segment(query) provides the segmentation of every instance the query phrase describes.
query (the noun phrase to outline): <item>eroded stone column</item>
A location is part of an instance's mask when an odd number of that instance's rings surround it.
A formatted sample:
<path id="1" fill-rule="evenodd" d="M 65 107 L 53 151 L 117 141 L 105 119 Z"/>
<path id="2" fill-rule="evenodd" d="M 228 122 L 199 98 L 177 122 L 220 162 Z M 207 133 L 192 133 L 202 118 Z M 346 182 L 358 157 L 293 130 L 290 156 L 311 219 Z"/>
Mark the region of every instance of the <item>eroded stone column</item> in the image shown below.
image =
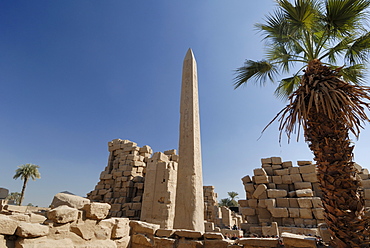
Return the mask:
<path id="1" fill-rule="evenodd" d="M 180 126 L 179 149 L 179 157 L 177 187 L 174 226 L 175 229 L 186 229 L 204 232 L 204 209 L 203 190 L 202 169 L 199 114 L 198 92 L 197 65 L 192 50 L 188 49 L 183 64 L 182 87 L 181 91 L 180 112 Z"/>

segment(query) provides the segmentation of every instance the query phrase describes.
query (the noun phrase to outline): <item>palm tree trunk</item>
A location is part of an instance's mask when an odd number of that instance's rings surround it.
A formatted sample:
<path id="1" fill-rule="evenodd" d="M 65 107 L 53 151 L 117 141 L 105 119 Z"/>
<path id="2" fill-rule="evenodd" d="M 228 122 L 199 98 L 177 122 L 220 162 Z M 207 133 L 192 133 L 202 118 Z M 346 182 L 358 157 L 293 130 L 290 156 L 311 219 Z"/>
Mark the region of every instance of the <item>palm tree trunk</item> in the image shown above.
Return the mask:
<path id="1" fill-rule="evenodd" d="M 325 218 L 333 239 L 331 243 L 332 247 L 343 248 L 368 247 L 369 243 L 367 222 L 364 215 L 364 201 L 359 192 L 359 187 L 360 183 L 357 179 L 352 160 L 352 152 L 354 148 L 348 136 L 349 130 L 343 124 L 343 116 L 339 112 L 334 120 L 322 113 L 318 113 L 313 109 L 310 111 L 305 130 L 306 140 L 308 141 L 310 149 L 313 151 L 318 168 L 318 178 L 323 195 L 322 199 L 325 212 Z"/>
<path id="2" fill-rule="evenodd" d="M 24 180 L 23 186 L 22 188 L 20 200 L 18 205 L 21 206 L 22 202 L 23 202 L 24 196 L 25 191 L 27 182 L 28 182 L 28 178 L 26 177 Z"/>

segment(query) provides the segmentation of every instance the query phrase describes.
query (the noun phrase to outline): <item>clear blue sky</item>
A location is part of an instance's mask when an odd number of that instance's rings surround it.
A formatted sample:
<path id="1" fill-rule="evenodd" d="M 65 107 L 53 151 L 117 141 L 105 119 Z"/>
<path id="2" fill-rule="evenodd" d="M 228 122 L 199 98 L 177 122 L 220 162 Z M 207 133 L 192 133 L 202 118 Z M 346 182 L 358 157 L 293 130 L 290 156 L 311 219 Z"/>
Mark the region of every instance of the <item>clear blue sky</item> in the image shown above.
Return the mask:
<path id="1" fill-rule="evenodd" d="M 39 165 L 42 178 L 28 183 L 24 204 L 30 203 L 41 206 L 48 206 L 56 193 L 66 190 L 84 196 L 94 188 L 108 160 L 107 142 L 117 138 L 126 139 L 137 142 L 139 146 L 150 145 L 154 151 L 162 151 L 178 147 L 179 108 L 182 61 L 189 47 L 193 49 L 198 65 L 204 185 L 214 185 L 220 199 L 226 197 L 229 190 L 238 192 L 241 199 L 245 198 L 245 193 L 240 179 L 260 166 L 260 157 L 281 156 L 284 161 L 312 160 L 312 156 L 302 138 L 298 143 L 293 139 L 289 145 L 285 139 L 279 145 L 277 124 L 272 125 L 258 141 L 260 133 L 265 126 L 286 103 L 272 96 L 276 85 L 267 85 L 262 88 L 252 84 L 234 91 L 232 83 L 234 70 L 243 64 L 245 59 L 261 59 L 263 54 L 263 45 L 260 34 L 256 33 L 253 24 L 262 21 L 265 14 L 272 11 L 276 5 L 273 0 L 250 1 L 242 0 L 224 1 L 198 0 L 180 1 L 161 0 L 153 1 L 128 1 L 68 0 L 60 1 L 38 0 L 0 1 L 0 170 L 0 187 L 8 188 L 12 192 L 21 191 L 22 181 L 12 179 L 18 164 L 33 163 Z M 356 149 L 356 161 L 366 167 L 370 131 L 364 131 Z"/>

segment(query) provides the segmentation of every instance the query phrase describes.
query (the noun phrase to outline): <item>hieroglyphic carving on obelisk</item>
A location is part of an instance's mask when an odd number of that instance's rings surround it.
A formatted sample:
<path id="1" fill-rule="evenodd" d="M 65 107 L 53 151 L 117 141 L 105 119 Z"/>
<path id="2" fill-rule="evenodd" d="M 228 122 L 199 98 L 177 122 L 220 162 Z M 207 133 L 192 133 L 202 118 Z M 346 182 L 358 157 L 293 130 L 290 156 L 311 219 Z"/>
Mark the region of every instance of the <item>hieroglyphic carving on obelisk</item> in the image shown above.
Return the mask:
<path id="1" fill-rule="evenodd" d="M 200 132 L 199 107 L 198 100 L 198 87 L 197 68 L 195 59 L 192 50 L 188 49 L 183 64 L 182 84 L 180 106 L 180 125 L 179 148 L 179 158 L 177 184 L 175 212 L 174 229 L 186 229 L 204 232 L 204 208 L 203 191 L 202 168 Z"/>

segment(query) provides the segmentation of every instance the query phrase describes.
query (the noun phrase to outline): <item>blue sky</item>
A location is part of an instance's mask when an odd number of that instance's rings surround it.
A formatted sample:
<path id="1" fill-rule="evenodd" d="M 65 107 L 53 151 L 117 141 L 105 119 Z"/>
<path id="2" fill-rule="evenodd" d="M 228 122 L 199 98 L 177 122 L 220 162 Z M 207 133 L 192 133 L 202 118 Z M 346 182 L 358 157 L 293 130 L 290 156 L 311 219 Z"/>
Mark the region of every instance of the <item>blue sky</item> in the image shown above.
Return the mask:
<path id="1" fill-rule="evenodd" d="M 286 103 L 272 95 L 276 85 L 268 84 L 262 88 L 252 84 L 237 90 L 233 89 L 234 70 L 242 65 L 245 59 L 261 59 L 263 54 L 263 42 L 252 26 L 275 8 L 273 0 L 251 1 L 240 0 L 226 1 L 197 0 L 181 1 L 160 0 L 156 1 L 100 1 L 68 0 L 60 1 L 38 0 L 31 1 L 21 0 L 0 2 L 0 113 L 0 187 L 8 188 L 12 192 L 21 191 L 22 181 L 12 179 L 18 164 L 33 163 L 39 165 L 42 178 L 28 183 L 24 204 L 30 203 L 41 206 L 48 206 L 56 193 L 66 190 L 84 196 L 94 188 L 108 160 L 107 142 L 117 138 L 126 139 L 137 142 L 139 146 L 150 145 L 155 152 L 178 148 L 179 109 L 182 62 L 188 48 L 192 48 L 198 64 L 204 185 L 214 185 L 219 199 L 227 197 L 227 191 L 237 191 L 241 200 L 246 196 L 240 179 L 260 166 L 260 157 L 282 156 L 283 161 L 312 160 L 312 156 L 303 139 L 297 143 L 294 139 L 288 144 L 285 138 L 279 145 L 277 124 L 272 125 L 258 141 L 261 131 L 265 126 Z M 366 167 L 367 159 L 367 145 L 370 135 L 366 129 L 357 143 L 355 157 L 357 162 Z"/>

